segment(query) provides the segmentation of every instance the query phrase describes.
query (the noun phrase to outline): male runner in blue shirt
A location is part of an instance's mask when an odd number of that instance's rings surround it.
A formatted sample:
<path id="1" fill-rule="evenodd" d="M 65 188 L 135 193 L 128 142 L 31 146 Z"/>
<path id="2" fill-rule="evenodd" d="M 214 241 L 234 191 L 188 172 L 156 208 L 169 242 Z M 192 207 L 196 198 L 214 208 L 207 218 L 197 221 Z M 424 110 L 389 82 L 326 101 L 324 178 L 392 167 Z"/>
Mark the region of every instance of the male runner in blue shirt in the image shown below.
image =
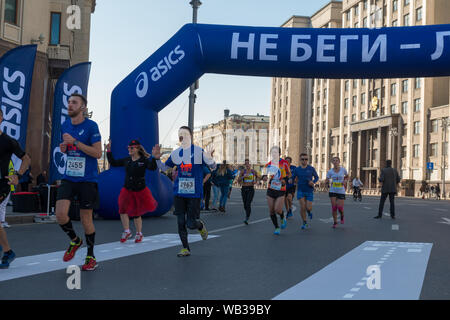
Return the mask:
<path id="1" fill-rule="evenodd" d="M 314 185 L 319 179 L 318 175 L 314 167 L 308 165 L 308 156 L 306 153 L 302 153 L 300 156 L 301 165 L 296 168 L 292 175 L 292 180 L 296 182 L 298 190 L 297 195 L 301 209 L 300 211 L 303 222 L 301 229 L 306 229 L 308 226 L 306 218 L 306 210 L 310 219 L 312 219 L 312 207 L 313 197 Z"/>

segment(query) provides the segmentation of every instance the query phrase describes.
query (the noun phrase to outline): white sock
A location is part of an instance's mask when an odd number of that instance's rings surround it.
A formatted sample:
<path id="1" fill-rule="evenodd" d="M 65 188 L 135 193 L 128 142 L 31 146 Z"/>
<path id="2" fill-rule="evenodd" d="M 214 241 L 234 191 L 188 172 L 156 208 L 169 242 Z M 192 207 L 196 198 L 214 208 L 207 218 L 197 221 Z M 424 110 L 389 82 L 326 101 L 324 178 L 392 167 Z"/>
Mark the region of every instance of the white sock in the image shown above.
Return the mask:
<path id="1" fill-rule="evenodd" d="M 124 229 L 124 232 L 129 233 L 131 233 L 130 229 L 126 229 L 125 231 Z"/>

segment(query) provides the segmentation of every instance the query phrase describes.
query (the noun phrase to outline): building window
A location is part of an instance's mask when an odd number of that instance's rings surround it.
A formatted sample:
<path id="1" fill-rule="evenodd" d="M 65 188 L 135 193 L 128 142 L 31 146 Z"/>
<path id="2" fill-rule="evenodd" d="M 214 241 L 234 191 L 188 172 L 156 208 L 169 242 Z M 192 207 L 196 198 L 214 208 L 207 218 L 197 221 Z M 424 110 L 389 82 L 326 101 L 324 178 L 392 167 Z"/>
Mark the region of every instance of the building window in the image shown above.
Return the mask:
<path id="1" fill-rule="evenodd" d="M 408 80 L 403 80 L 402 83 L 402 92 L 404 93 L 408 92 Z"/>
<path id="2" fill-rule="evenodd" d="M 6 0 L 5 3 L 5 22 L 8 22 L 6 23 L 17 25 L 18 7 L 18 1 L 16 0 Z"/>
<path id="3" fill-rule="evenodd" d="M 355 122 L 356 120 L 356 114 L 352 114 L 352 122 Z"/>
<path id="4" fill-rule="evenodd" d="M 394 104 L 390 106 L 391 114 L 397 113 L 397 109 L 395 104 Z"/>
<path id="5" fill-rule="evenodd" d="M 366 79 L 361 79 L 361 86 L 365 86 L 366 82 Z"/>
<path id="6" fill-rule="evenodd" d="M 322 126 L 322 130 L 326 130 L 326 123 L 327 122 L 323 121 Z"/>
<path id="7" fill-rule="evenodd" d="M 324 148 L 326 143 L 325 142 L 325 137 L 323 137 L 322 140 L 322 148 Z"/>
<path id="8" fill-rule="evenodd" d="M 349 87 L 349 80 L 346 80 L 345 83 L 345 91 L 348 91 Z"/>
<path id="9" fill-rule="evenodd" d="M 379 99 L 383 98 L 381 96 L 381 89 L 379 88 L 377 89 L 375 89 L 375 96 Z"/>
<path id="10" fill-rule="evenodd" d="M 420 134 L 420 121 L 416 121 L 415 123 L 414 121 L 414 133 L 415 135 Z"/>
<path id="11" fill-rule="evenodd" d="M 428 156 L 435 157 L 438 155 L 438 144 L 436 143 L 431 143 L 430 146 L 430 155 Z"/>
<path id="12" fill-rule="evenodd" d="M 410 22 L 409 18 L 409 14 L 405 14 L 407 15 L 404 15 L 403 20 L 403 26 L 407 26 L 411 25 L 408 23 Z"/>
<path id="13" fill-rule="evenodd" d="M 316 153 L 315 158 L 315 164 L 318 164 L 318 156 Z"/>
<path id="14" fill-rule="evenodd" d="M 357 79 L 353 79 L 353 89 L 356 89 L 357 87 L 358 80 Z"/>
<path id="15" fill-rule="evenodd" d="M 361 95 L 361 104 L 363 104 L 364 105 L 366 101 L 366 95 L 367 94 L 363 93 Z"/>
<path id="16" fill-rule="evenodd" d="M 436 119 L 432 120 L 431 121 L 431 132 L 433 133 L 437 133 L 438 131 L 438 120 Z"/>
<path id="17" fill-rule="evenodd" d="M 327 89 L 325 88 L 323 92 L 323 98 L 326 99 L 327 97 Z"/>
<path id="18" fill-rule="evenodd" d="M 354 8 L 354 15 L 357 16 L 359 15 L 359 7 L 357 4 Z"/>
<path id="19" fill-rule="evenodd" d="M 397 83 L 396 85 L 396 83 L 392 83 L 391 86 L 391 96 L 396 96 Z"/>
<path id="20" fill-rule="evenodd" d="M 414 144 L 413 147 L 413 156 L 414 158 L 418 158 L 419 156 L 419 146 L 418 144 Z"/>
<path id="21" fill-rule="evenodd" d="M 288 103 L 288 97 L 287 95 L 285 100 L 287 100 L 285 102 L 287 107 Z"/>
<path id="22" fill-rule="evenodd" d="M 405 6 L 409 5 L 410 1 L 411 0 L 404 0 L 404 6 Z"/>
<path id="23" fill-rule="evenodd" d="M 398 21 L 397 20 L 393 20 L 392 22 L 392 26 L 395 27 L 399 26 L 398 25 Z"/>
<path id="24" fill-rule="evenodd" d="M 347 152 L 343 152 L 343 162 L 347 162 Z"/>
<path id="25" fill-rule="evenodd" d="M 419 112 L 421 107 L 421 99 L 419 98 L 417 99 L 415 99 L 414 102 L 414 112 Z"/>
<path id="26" fill-rule="evenodd" d="M 354 26 L 355 28 L 359 28 L 359 22 L 356 22 Z"/>
<path id="27" fill-rule="evenodd" d="M 52 45 L 56 45 L 60 44 L 60 40 L 61 22 L 61 13 L 53 12 L 51 14 L 51 24 L 50 43 Z"/>
<path id="28" fill-rule="evenodd" d="M 408 112 L 408 102 L 402 102 L 402 114 L 407 114 Z"/>
<path id="29" fill-rule="evenodd" d="M 348 98 L 345 98 L 344 101 L 344 109 L 347 110 L 348 108 L 348 103 L 349 105 Z"/>
<path id="30" fill-rule="evenodd" d="M 316 132 L 319 132 L 319 123 L 316 123 Z"/>
<path id="31" fill-rule="evenodd" d="M 344 116 L 344 126 L 348 125 L 348 116 Z"/>
<path id="32" fill-rule="evenodd" d="M 334 144 L 335 137 L 331 137 L 330 141 L 330 145 L 333 146 Z"/>
<path id="33" fill-rule="evenodd" d="M 415 89 L 420 89 L 421 87 L 421 78 L 415 78 Z"/>
<path id="34" fill-rule="evenodd" d="M 448 155 L 448 142 L 443 142 L 442 145 L 443 150 L 442 154 L 446 156 Z"/>
<path id="35" fill-rule="evenodd" d="M 326 108 L 327 110 L 326 106 L 327 105 L 323 106 L 323 113 L 325 116 L 326 112 Z"/>
<path id="36" fill-rule="evenodd" d="M 366 16 L 363 20 L 363 27 L 366 28 L 368 27 L 368 20 Z"/>
<path id="37" fill-rule="evenodd" d="M 393 6 L 393 12 L 396 12 L 398 9 L 398 0 L 393 0 L 393 4 L 392 2 Z"/>
<path id="38" fill-rule="evenodd" d="M 401 158 L 405 158 L 406 156 L 407 150 L 407 146 L 402 146 L 401 149 Z"/>
<path id="39" fill-rule="evenodd" d="M 355 107 L 357 102 L 357 98 L 358 97 L 354 96 L 352 98 L 352 107 Z"/>
<path id="40" fill-rule="evenodd" d="M 285 120 L 289 119 L 288 118 L 288 111 L 286 111 L 285 114 Z"/>
<path id="41" fill-rule="evenodd" d="M 346 21 L 349 22 L 350 20 L 350 10 L 349 10 L 345 12 L 346 16 Z"/>
<path id="42" fill-rule="evenodd" d="M 422 9 L 421 7 L 417 9 L 416 10 L 416 20 L 417 22 L 422 21 L 422 17 L 423 17 L 422 13 Z"/>
<path id="43" fill-rule="evenodd" d="M 347 144 L 348 137 L 346 133 L 344 136 L 344 144 Z"/>
<path id="44" fill-rule="evenodd" d="M 365 119 L 365 114 L 366 116 L 365 112 L 361 112 L 360 115 L 360 119 L 363 120 Z"/>

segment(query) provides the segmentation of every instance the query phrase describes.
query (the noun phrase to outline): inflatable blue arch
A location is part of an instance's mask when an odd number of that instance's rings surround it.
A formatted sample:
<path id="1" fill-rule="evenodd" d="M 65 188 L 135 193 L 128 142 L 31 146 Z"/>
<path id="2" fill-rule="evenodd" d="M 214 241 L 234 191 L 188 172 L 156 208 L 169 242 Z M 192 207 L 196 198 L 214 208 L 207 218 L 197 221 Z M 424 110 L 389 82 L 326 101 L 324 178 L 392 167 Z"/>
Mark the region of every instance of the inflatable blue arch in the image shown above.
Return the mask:
<path id="1" fill-rule="evenodd" d="M 127 156 L 127 143 L 133 139 L 139 139 L 148 152 L 159 142 L 158 131 L 158 113 L 205 73 L 211 73 L 254 76 L 302 78 L 333 78 L 338 79 L 427 77 L 450 76 L 450 25 L 436 25 L 371 29 L 363 28 L 340 29 L 314 28 L 284 28 L 186 24 L 175 35 L 116 86 L 112 93 L 110 129 L 113 156 L 117 158 Z M 105 218 L 118 218 L 117 199 L 124 180 L 124 168 L 112 168 L 100 175 L 99 183 L 100 197 L 100 215 Z M 173 201 L 171 181 L 164 175 L 150 171 L 147 175 L 147 183 L 158 203 L 158 209 L 146 215 L 159 216 L 169 211 Z"/>

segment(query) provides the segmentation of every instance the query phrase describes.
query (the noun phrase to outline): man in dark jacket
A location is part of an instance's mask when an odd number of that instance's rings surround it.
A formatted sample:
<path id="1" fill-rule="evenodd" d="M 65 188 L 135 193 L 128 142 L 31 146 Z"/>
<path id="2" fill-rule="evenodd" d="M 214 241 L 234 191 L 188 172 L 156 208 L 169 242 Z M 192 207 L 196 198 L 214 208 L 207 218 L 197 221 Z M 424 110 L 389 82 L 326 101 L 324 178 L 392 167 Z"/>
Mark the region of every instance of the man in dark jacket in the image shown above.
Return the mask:
<path id="1" fill-rule="evenodd" d="M 397 186 L 400 181 L 399 175 L 396 169 L 391 167 L 392 163 L 392 160 L 386 160 L 386 168 L 382 168 L 380 175 L 379 180 L 382 184 L 381 192 L 382 194 L 380 199 L 378 216 L 374 217 L 376 219 L 381 219 L 384 207 L 385 200 L 389 195 L 390 205 L 390 214 L 392 219 L 395 219 L 395 211 L 394 198 L 397 192 Z"/>

